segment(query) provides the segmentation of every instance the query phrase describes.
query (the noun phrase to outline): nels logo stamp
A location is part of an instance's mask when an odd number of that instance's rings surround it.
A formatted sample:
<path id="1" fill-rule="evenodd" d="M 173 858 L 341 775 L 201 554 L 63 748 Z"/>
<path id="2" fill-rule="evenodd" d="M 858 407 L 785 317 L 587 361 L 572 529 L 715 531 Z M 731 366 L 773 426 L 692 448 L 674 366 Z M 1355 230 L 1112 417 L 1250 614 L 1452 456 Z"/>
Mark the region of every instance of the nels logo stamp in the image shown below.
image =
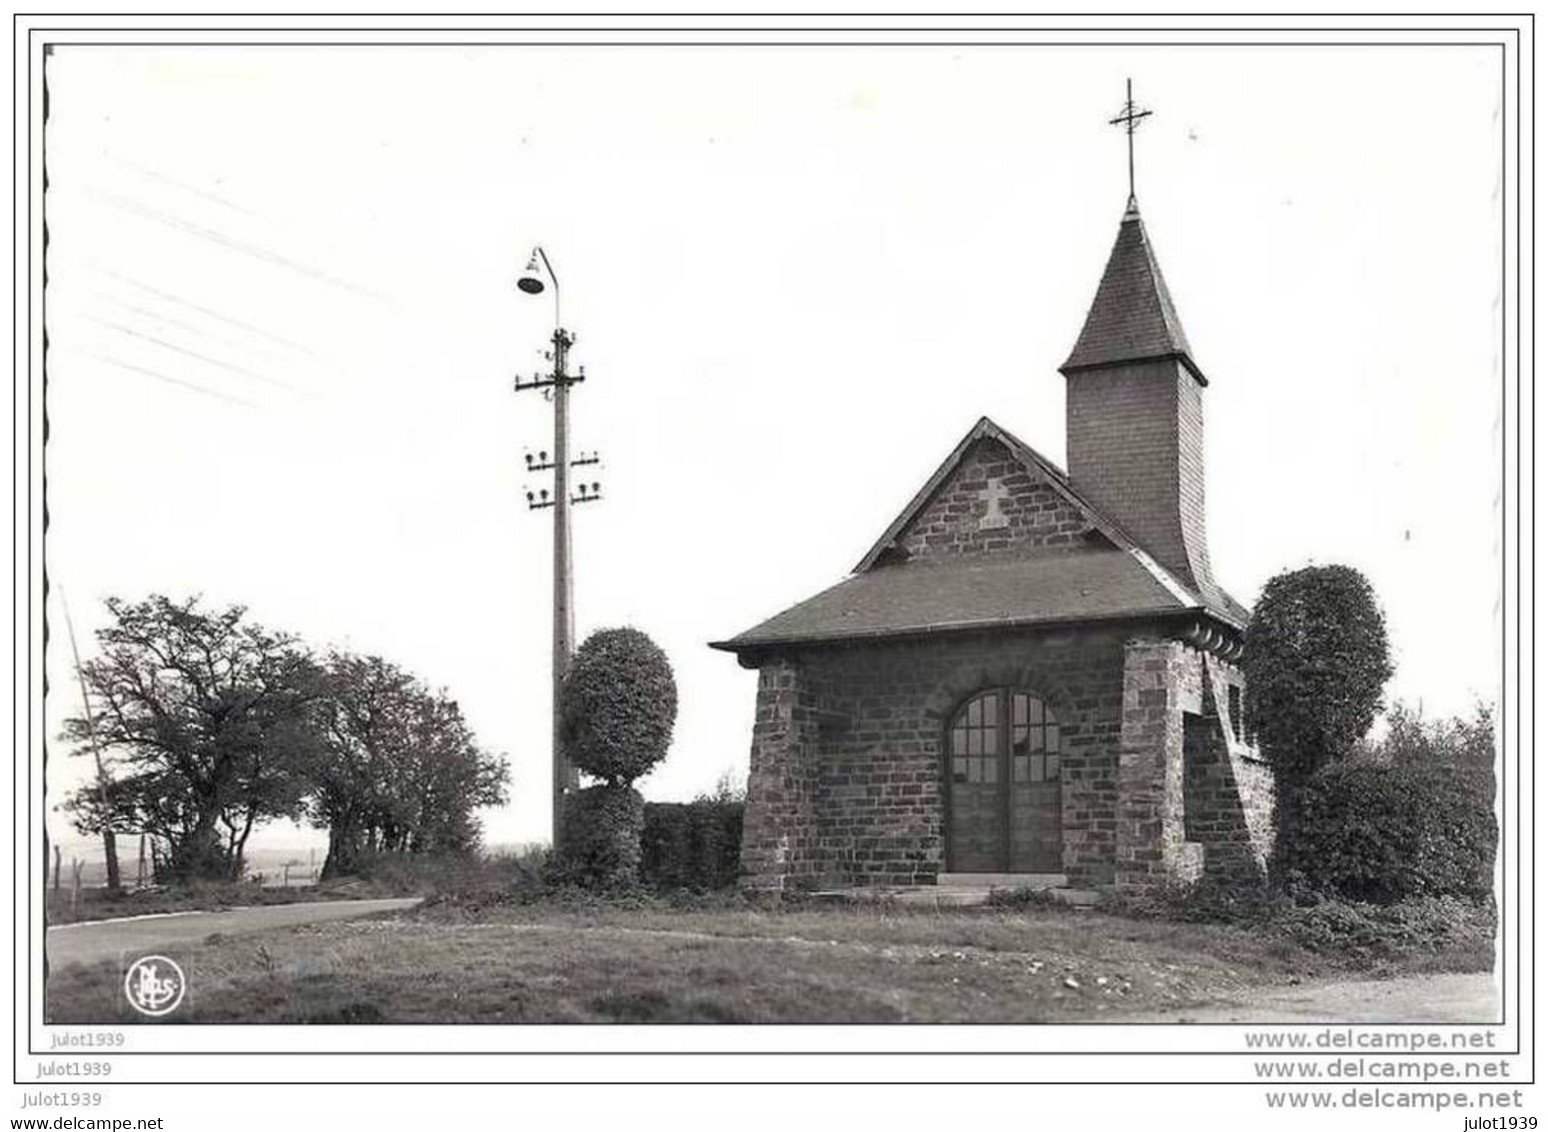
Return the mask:
<path id="1" fill-rule="evenodd" d="M 138 959 L 128 967 L 124 981 L 124 992 L 129 1005 L 138 1012 L 151 1017 L 161 1017 L 171 1014 L 182 1002 L 186 988 L 186 977 L 178 964 L 166 956 L 148 955 Z"/>

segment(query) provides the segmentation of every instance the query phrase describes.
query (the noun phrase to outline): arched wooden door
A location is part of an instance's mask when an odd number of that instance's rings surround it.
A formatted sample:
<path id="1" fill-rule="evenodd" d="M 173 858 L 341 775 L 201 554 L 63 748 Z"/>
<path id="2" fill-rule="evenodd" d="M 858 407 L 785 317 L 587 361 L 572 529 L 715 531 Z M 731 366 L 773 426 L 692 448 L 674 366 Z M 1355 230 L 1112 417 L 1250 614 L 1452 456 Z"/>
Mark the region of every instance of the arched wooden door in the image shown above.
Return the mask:
<path id="1" fill-rule="evenodd" d="M 1062 871 L 1061 749 L 1059 723 L 1040 698 L 1028 691 L 1004 687 L 982 690 L 965 702 L 953 718 L 946 733 L 947 870 L 953 872 L 1056 873 Z"/>

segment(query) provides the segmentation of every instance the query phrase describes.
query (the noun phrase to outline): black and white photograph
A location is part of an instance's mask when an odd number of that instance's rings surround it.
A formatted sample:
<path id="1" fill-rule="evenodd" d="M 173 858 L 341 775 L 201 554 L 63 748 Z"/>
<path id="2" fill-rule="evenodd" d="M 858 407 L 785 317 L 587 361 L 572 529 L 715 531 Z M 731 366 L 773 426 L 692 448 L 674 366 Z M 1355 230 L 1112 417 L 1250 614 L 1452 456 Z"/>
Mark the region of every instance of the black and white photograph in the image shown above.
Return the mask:
<path id="1" fill-rule="evenodd" d="M 229 1105 L 220 1128 L 428 1127 L 456 1103 L 480 1126 L 510 1109 L 433 1086 L 524 1081 L 942 1084 L 886 1099 L 888 1122 L 962 1119 L 950 1082 L 1045 1084 L 1046 1118 L 1143 1121 L 1164 1107 L 1197 1126 L 1534 1128 L 1531 699 L 1531 17 L 567 16 L 19 16 L 16 25 L 16 1090 L 12 1128 L 200 1128 L 221 1087 L 274 1085 L 269 1102 Z M 824 1118 L 816 1094 L 789 1092 L 746 1118 L 758 1128 Z M 599 1092 L 598 1121 L 640 1118 L 623 1093 Z"/>

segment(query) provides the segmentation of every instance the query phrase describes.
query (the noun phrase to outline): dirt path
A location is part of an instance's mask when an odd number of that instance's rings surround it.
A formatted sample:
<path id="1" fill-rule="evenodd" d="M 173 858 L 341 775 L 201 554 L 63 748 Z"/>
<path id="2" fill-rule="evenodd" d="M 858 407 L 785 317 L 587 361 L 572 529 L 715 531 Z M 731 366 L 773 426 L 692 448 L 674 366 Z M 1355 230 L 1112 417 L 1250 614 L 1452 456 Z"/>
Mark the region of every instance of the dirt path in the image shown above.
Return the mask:
<path id="1" fill-rule="evenodd" d="M 127 953 L 143 954 L 197 943 L 216 933 L 231 935 L 329 921 L 348 919 L 379 912 L 403 910 L 419 903 L 418 899 L 382 899 L 374 900 L 342 900 L 244 907 L 219 911 L 158 914 L 113 920 L 90 921 L 49 928 L 47 935 L 48 960 L 53 970 L 71 964 L 113 959 Z"/>
<path id="2" fill-rule="evenodd" d="M 1348 1023 L 1496 1023 L 1500 1021 L 1498 991 L 1491 974 L 1445 974 L 1374 980 L 1341 981 L 1265 990 L 1250 1000 L 1122 1019 L 1136 1022 L 1255 1023 L 1339 1022 Z"/>

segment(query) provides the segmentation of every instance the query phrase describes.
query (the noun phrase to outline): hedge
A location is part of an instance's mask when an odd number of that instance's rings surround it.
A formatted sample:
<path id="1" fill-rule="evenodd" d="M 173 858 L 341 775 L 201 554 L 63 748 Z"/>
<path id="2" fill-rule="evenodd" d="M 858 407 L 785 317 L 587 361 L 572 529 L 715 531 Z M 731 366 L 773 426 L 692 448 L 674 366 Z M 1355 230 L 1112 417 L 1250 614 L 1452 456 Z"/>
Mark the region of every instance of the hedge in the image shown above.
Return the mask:
<path id="1" fill-rule="evenodd" d="M 1498 831 L 1486 777 L 1449 765 L 1336 763 L 1315 774 L 1300 791 L 1284 849 L 1286 874 L 1294 890 L 1332 894 L 1355 900 L 1386 904 L 1415 896 L 1453 896 L 1477 899 L 1491 894 Z"/>
<path id="2" fill-rule="evenodd" d="M 641 840 L 645 822 L 645 804 L 640 794 L 628 786 L 598 785 L 565 796 L 561 833 L 554 871 L 556 879 L 593 887 L 629 887 L 638 883 L 640 874 Z"/>
<path id="3" fill-rule="evenodd" d="M 739 801 L 706 798 L 686 803 L 650 803 L 645 806 L 640 873 L 642 881 L 653 888 L 711 890 L 733 886 L 739 878 L 743 804 Z"/>
<path id="4" fill-rule="evenodd" d="M 1454 960 L 1461 955 L 1475 956 L 1476 965 L 1460 968 L 1486 970 L 1492 965 L 1497 919 L 1493 902 L 1446 896 L 1422 896 L 1387 904 L 1356 903 L 1335 898 L 1283 908 L 1268 926 L 1272 932 L 1309 951 L 1325 956 L 1338 964 L 1356 969 L 1406 957 L 1451 952 Z"/>

